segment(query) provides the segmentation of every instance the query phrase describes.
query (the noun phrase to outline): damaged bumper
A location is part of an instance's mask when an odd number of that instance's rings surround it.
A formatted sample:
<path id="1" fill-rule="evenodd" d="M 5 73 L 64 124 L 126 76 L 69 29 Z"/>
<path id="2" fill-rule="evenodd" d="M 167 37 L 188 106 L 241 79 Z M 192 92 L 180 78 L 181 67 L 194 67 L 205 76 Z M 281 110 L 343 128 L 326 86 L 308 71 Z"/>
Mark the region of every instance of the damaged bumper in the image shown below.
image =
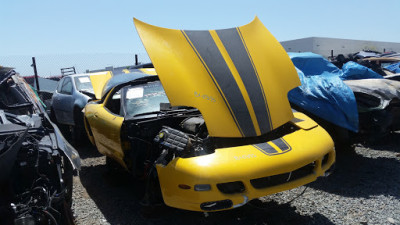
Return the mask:
<path id="1" fill-rule="evenodd" d="M 213 154 L 189 158 L 176 158 L 166 166 L 156 165 L 164 201 L 167 205 L 178 208 L 196 211 L 215 211 L 229 209 L 244 205 L 249 200 L 287 190 L 309 183 L 324 175 L 333 164 L 335 160 L 335 152 L 331 138 L 322 127 L 318 126 L 308 130 L 301 129 L 283 137 L 287 147 L 280 146 L 279 142 L 268 142 L 276 151 L 270 149 L 263 150 L 263 145 L 248 145 L 236 147 L 217 149 Z"/>

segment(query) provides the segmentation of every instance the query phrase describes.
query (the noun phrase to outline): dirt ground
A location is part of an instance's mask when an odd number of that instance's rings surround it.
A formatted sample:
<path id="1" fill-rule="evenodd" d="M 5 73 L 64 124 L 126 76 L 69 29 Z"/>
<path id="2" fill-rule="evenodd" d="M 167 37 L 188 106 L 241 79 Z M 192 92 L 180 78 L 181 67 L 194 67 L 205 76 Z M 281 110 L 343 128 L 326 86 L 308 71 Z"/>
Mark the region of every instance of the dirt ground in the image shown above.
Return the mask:
<path id="1" fill-rule="evenodd" d="M 311 184 L 288 191 L 254 200 L 242 207 L 231 210 L 206 214 L 170 208 L 164 205 L 152 207 L 143 207 L 140 203 L 143 193 L 143 182 L 134 180 L 126 173 L 113 174 L 108 171 L 105 164 L 105 157 L 99 154 L 93 147 L 87 146 L 77 148 L 81 156 L 82 162 L 82 168 L 79 177 L 74 178 L 73 209 L 77 224 L 400 224 L 400 133 L 394 133 L 378 141 L 356 144 L 353 149 L 337 149 L 337 162 L 334 172 L 328 177 L 319 179 Z"/>

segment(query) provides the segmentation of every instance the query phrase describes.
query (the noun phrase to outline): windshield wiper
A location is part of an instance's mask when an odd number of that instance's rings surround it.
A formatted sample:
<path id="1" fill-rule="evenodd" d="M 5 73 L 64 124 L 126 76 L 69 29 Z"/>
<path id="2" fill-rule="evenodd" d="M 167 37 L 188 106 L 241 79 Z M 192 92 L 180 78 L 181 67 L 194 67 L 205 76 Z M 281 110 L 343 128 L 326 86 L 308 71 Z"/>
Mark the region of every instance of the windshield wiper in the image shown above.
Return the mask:
<path id="1" fill-rule="evenodd" d="M 184 109 L 175 109 L 167 110 L 155 111 L 143 113 L 133 115 L 132 117 L 144 116 L 145 115 L 157 114 L 157 116 L 160 116 L 169 114 L 180 113 L 192 112 L 199 111 L 195 108 L 186 108 Z"/>
<path id="2" fill-rule="evenodd" d="M 136 114 L 131 117 L 136 117 L 141 116 L 155 114 L 165 114 L 165 112 L 163 111 L 151 111 L 153 112 L 149 112 L 137 114 Z"/>

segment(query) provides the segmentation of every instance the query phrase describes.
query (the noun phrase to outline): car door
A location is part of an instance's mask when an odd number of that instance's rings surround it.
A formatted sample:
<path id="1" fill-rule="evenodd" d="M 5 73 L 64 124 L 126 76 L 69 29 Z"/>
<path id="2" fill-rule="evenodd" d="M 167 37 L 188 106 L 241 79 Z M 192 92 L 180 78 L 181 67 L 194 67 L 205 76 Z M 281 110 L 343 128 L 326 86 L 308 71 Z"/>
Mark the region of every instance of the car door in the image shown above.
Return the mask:
<path id="1" fill-rule="evenodd" d="M 73 92 L 73 86 L 72 81 L 70 77 L 67 77 L 62 80 L 60 85 L 61 85 L 57 90 L 56 96 L 54 96 L 52 106 L 54 111 L 56 115 L 56 118 L 59 123 L 73 125 L 73 113 L 74 99 L 72 94 Z"/>
<path id="2" fill-rule="evenodd" d="M 91 118 L 88 118 L 90 123 L 95 140 L 97 149 L 101 153 L 111 157 L 121 162 L 122 166 L 124 164 L 123 159 L 124 154 L 121 145 L 121 137 L 120 133 L 122 124 L 124 119 L 120 112 L 121 103 L 120 98 L 121 98 L 119 92 L 111 92 L 103 104 L 96 107 L 96 111 L 92 113 Z"/>

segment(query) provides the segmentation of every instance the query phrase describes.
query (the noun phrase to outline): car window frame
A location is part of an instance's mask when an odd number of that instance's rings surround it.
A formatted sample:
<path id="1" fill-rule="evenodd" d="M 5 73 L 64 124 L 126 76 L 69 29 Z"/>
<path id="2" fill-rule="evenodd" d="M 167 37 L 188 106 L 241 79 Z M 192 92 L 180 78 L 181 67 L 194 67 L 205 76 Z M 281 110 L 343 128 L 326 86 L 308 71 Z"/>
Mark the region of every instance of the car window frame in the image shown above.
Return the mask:
<path id="1" fill-rule="evenodd" d="M 61 89 L 59 93 L 68 95 L 72 95 L 73 94 L 73 90 L 74 86 L 73 87 L 72 79 L 70 77 L 66 77 L 65 79 L 64 77 L 64 80 L 61 86 Z M 65 85 L 68 81 L 71 82 L 71 87 L 70 92 L 65 92 L 63 91 L 64 83 Z"/>
<path id="2" fill-rule="evenodd" d="M 170 104 L 168 96 L 166 94 L 164 87 L 161 82 L 160 80 L 155 80 L 151 81 L 141 82 L 136 83 L 132 83 L 123 87 L 123 90 L 121 92 L 121 106 L 123 111 L 124 117 L 127 115 L 126 108 L 126 104 L 125 104 L 127 99 L 126 98 L 126 94 L 129 88 L 133 88 L 141 85 L 145 85 L 154 82 L 159 82 L 164 90 L 164 92 L 168 100 L 168 104 L 169 102 Z"/>
<path id="3" fill-rule="evenodd" d="M 107 106 L 112 99 L 113 95 L 117 93 L 120 89 L 121 90 L 121 94 L 120 92 L 121 98 L 119 103 L 120 105 L 120 111 L 121 113 L 121 107 L 123 107 L 122 102 L 122 92 L 125 87 L 122 87 L 118 88 L 114 88 L 107 96 L 107 97 L 103 103 L 103 108 L 108 112 L 116 116 L 120 117 L 124 117 L 125 113 L 124 115 L 122 115 L 118 113 L 117 114 L 115 113 L 110 109 Z M 124 110 L 122 111 L 123 113 L 124 111 Z"/>
<path id="4" fill-rule="evenodd" d="M 93 85 L 90 79 L 90 75 L 84 75 L 80 76 L 76 76 L 71 79 L 75 88 L 76 91 L 79 92 L 82 90 L 79 90 L 77 86 L 77 81 L 75 80 L 81 78 L 85 77 L 89 78 L 91 86 L 92 86 L 92 91 L 94 91 Z"/>
<path id="5" fill-rule="evenodd" d="M 62 85 L 65 79 L 63 77 L 59 82 L 57 88 L 56 87 L 57 93 L 61 93 Z"/>

